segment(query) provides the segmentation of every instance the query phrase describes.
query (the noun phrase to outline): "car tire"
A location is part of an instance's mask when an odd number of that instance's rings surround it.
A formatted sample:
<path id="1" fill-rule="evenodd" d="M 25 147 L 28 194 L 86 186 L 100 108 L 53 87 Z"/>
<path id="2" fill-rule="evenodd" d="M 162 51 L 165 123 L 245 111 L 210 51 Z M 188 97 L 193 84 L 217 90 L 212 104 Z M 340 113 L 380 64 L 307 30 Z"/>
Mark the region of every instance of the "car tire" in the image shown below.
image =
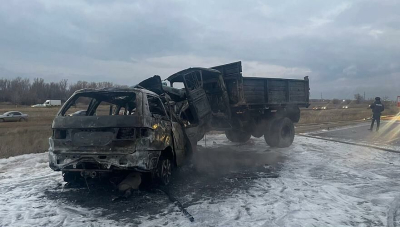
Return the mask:
<path id="1" fill-rule="evenodd" d="M 160 184 L 164 186 L 168 185 L 170 183 L 172 176 L 172 166 L 173 166 L 171 158 L 170 158 L 163 155 L 161 156 L 160 157 L 158 162 L 157 173 L 157 177 Z"/>
<path id="2" fill-rule="evenodd" d="M 5 120 L 4 119 L 0 119 L 0 122 L 5 122 Z"/>
<path id="3" fill-rule="evenodd" d="M 225 134 L 228 140 L 230 140 L 232 142 L 244 143 L 248 141 L 251 137 L 251 134 L 247 132 L 243 131 L 241 131 L 234 129 L 230 129 L 232 130 L 227 130 L 226 129 Z"/>
<path id="4" fill-rule="evenodd" d="M 19 122 L 25 122 L 27 120 L 25 118 L 21 118 L 20 117 Z"/>
<path id="5" fill-rule="evenodd" d="M 293 123 L 289 118 L 286 117 L 281 119 L 274 121 L 269 129 L 269 133 L 271 134 L 269 137 L 269 141 L 272 145 L 281 148 L 285 148 L 290 146 L 293 142 L 295 134 L 294 124 Z"/>

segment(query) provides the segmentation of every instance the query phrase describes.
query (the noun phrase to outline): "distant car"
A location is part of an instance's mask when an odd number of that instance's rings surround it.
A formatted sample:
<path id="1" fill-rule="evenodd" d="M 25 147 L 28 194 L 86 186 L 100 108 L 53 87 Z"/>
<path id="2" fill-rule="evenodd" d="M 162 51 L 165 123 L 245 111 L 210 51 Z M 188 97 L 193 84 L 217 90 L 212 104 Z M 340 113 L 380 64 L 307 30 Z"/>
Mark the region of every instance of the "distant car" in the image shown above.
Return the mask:
<path id="1" fill-rule="evenodd" d="M 0 122 L 10 122 L 27 121 L 28 119 L 28 115 L 26 114 L 24 114 L 18 111 L 10 111 L 5 113 L 1 115 L 0 116 Z"/>
<path id="2" fill-rule="evenodd" d="M 73 113 L 68 115 L 69 116 L 86 116 L 86 111 L 84 110 L 81 110 L 77 111 Z"/>
<path id="3" fill-rule="evenodd" d="M 42 104 L 37 104 L 30 106 L 34 108 L 42 107 L 46 107 L 46 105 Z"/>
<path id="4" fill-rule="evenodd" d="M 326 106 L 320 107 L 321 106 L 317 106 L 312 108 L 314 110 L 325 110 L 328 108 Z"/>
<path id="5" fill-rule="evenodd" d="M 342 106 L 343 109 L 348 109 L 350 107 L 346 106 Z"/>

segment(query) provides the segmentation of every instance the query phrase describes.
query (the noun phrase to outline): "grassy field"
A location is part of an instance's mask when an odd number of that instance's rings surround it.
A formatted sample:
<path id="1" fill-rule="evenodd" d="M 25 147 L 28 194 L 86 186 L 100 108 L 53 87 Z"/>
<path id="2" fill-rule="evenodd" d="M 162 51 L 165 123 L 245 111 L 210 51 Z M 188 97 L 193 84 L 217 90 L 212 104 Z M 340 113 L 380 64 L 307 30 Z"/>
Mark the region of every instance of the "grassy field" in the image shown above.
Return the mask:
<path id="1" fill-rule="evenodd" d="M 341 109 L 314 110 L 310 109 L 311 108 L 301 110 L 301 115 L 300 124 L 317 123 L 331 122 L 342 121 L 349 121 L 365 119 L 370 118 L 372 114 L 371 110 L 366 107 L 362 108 L 358 108 Z M 399 109 L 393 106 L 388 106 L 382 114 L 383 115 L 394 115 L 398 113 Z"/>
<path id="2" fill-rule="evenodd" d="M 26 122 L 6 122 L 0 123 L 0 158 L 4 158 L 23 154 L 45 152 L 48 148 L 48 138 L 52 135 L 51 125 L 52 121 L 58 110 L 58 108 L 33 108 L 24 106 L 0 105 L 0 114 L 11 110 L 20 111 L 29 115 L 29 120 Z M 335 109 L 319 110 L 305 109 L 301 111 L 301 119 L 299 124 L 321 123 L 325 122 L 346 121 L 359 120 L 371 117 L 371 111 L 365 107 L 363 108 Z M 398 113 L 399 109 L 396 107 L 388 107 L 383 114 L 387 115 L 392 115 Z M 80 108 L 76 108 L 76 112 Z"/>
<path id="3" fill-rule="evenodd" d="M 20 111 L 29 115 L 29 120 L 26 122 L 0 122 L 0 158 L 8 157 L 23 154 L 45 152 L 48 148 L 48 138 L 52 135 L 51 125 L 52 121 L 58 110 L 58 108 L 42 108 L 20 107 L 10 106 L 8 105 L 4 106 L 0 106 L 0 113 L 3 113 L 12 110 Z"/>

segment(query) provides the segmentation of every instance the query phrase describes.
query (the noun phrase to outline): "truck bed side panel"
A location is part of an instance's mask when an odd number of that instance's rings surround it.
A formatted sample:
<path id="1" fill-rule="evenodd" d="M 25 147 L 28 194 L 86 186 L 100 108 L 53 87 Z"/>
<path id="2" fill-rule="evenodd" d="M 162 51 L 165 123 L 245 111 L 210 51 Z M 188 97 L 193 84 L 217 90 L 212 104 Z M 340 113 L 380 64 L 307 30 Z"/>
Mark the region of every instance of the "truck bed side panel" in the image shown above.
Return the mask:
<path id="1" fill-rule="evenodd" d="M 272 78 L 248 77 L 242 77 L 242 69 L 241 62 L 236 62 L 218 66 L 212 68 L 221 72 L 226 84 L 231 105 L 239 106 L 242 105 L 295 105 L 307 107 L 309 102 L 309 82 L 308 78 L 301 80 L 292 79 Z"/>
<path id="2" fill-rule="evenodd" d="M 308 103 L 308 80 L 279 79 L 271 78 L 261 78 L 243 77 L 243 87 L 245 103 L 248 104 L 299 104 L 299 105 Z"/>

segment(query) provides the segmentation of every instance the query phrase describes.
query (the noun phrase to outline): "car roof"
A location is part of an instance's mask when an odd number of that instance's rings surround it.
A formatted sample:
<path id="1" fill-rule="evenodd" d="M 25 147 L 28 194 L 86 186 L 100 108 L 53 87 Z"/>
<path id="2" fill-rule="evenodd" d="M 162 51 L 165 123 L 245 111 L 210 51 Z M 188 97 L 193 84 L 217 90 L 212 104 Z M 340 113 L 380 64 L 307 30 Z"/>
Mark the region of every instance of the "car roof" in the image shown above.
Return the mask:
<path id="1" fill-rule="evenodd" d="M 153 95 L 158 96 L 157 94 L 153 92 L 143 88 L 132 88 L 134 87 L 126 88 L 117 88 L 114 87 L 110 88 L 95 88 L 97 89 L 89 88 L 81 89 L 74 92 L 74 94 L 89 93 L 104 93 L 111 92 L 109 93 L 116 92 L 128 92 L 126 93 L 133 92 L 142 92 L 144 93 Z"/>

